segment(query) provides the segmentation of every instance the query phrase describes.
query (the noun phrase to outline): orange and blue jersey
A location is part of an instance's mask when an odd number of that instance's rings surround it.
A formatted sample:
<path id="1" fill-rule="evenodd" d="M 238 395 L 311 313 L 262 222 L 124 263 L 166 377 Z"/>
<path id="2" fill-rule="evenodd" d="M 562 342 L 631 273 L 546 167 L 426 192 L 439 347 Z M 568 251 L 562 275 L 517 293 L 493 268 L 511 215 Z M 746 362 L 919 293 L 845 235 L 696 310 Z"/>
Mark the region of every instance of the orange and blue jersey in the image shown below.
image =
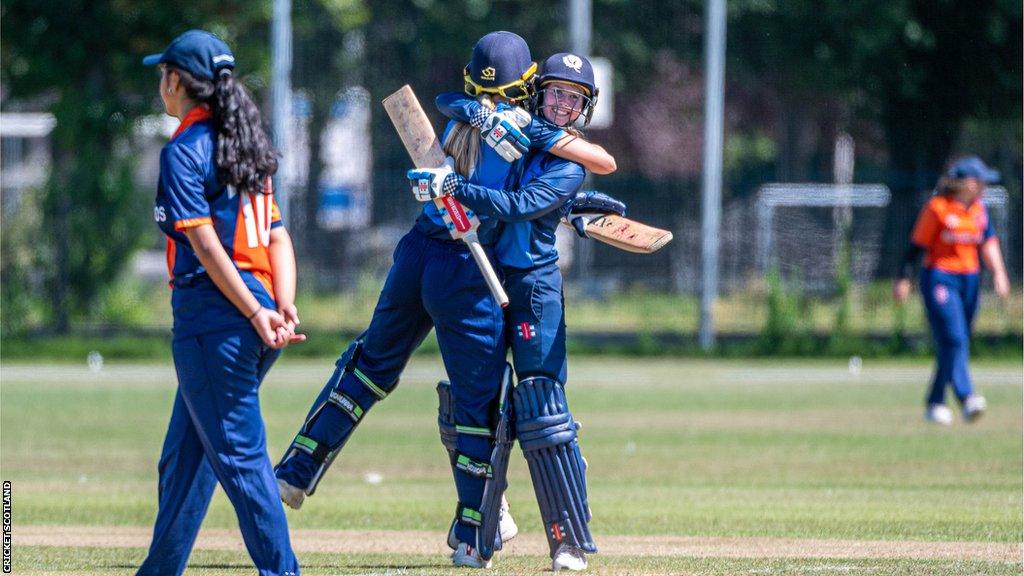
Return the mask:
<path id="1" fill-rule="evenodd" d="M 190 111 L 161 153 L 158 189 L 154 209 L 154 219 L 167 237 L 167 264 L 174 292 L 172 296 L 176 337 L 211 331 L 247 321 L 244 317 L 213 284 L 190 244 L 185 231 L 200 225 L 212 225 L 224 249 L 235 265 L 245 283 L 264 307 L 275 308 L 273 297 L 273 273 L 269 255 L 270 231 L 283 224 L 268 180 L 265 193 L 239 192 L 218 182 L 216 160 L 216 141 L 210 109 L 199 106 Z"/>
<path id="2" fill-rule="evenodd" d="M 948 196 L 936 195 L 930 199 L 919 215 L 912 234 L 912 242 L 926 252 L 924 267 L 952 274 L 977 274 L 980 270 L 978 247 L 996 235 L 983 202 L 979 199 L 968 206 Z"/>

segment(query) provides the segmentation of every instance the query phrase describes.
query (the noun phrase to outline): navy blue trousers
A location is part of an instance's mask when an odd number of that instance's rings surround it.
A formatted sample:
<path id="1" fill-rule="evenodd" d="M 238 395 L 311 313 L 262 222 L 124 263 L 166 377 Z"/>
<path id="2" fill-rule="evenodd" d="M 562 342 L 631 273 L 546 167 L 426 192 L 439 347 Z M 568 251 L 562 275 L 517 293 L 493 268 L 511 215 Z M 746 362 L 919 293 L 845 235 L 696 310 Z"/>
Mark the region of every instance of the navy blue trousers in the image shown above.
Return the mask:
<path id="1" fill-rule="evenodd" d="M 434 327 L 454 400 L 459 453 L 479 461 L 489 461 L 491 449 L 491 417 L 499 389 L 506 351 L 505 347 L 503 311 L 490 294 L 485 281 L 464 243 L 429 238 L 414 228 L 401 239 L 394 253 L 394 261 L 363 339 L 363 348 L 353 371 L 347 372 L 339 365 L 314 403 L 311 413 L 324 406 L 306 435 L 319 443 L 336 446 L 347 439 L 356 424 L 332 404 L 323 404 L 332 390 L 338 390 L 354 400 L 364 412 L 397 386 L 399 377 L 414 351 Z M 300 453 L 278 466 L 277 475 L 294 486 L 307 487 L 319 465 L 306 453 Z M 479 509 L 483 493 L 484 480 L 457 470 L 454 474 L 460 503 L 475 510 Z M 473 529 L 459 524 L 456 534 L 462 541 L 473 542 Z"/>
<path id="2" fill-rule="evenodd" d="M 260 575 L 297 576 L 299 567 L 291 547 L 287 523 L 266 446 L 266 435 L 258 398 L 259 385 L 280 352 L 266 347 L 248 323 L 235 328 L 173 340 L 172 350 L 179 383 L 159 464 L 159 506 L 149 553 L 138 571 L 139 575 L 164 575 L 182 574 L 218 481 L 233 505 L 247 549 Z"/>
<path id="3" fill-rule="evenodd" d="M 565 384 L 567 375 L 566 332 L 561 272 L 556 262 L 528 271 L 505 270 L 505 284 L 509 294 L 510 303 L 508 308 L 507 329 L 508 340 L 512 350 L 514 367 L 519 380 L 530 376 L 545 376 Z"/>
<path id="4" fill-rule="evenodd" d="M 923 268 L 920 275 L 920 287 L 936 347 L 937 367 L 927 399 L 928 404 L 945 403 L 945 388 L 951 386 L 957 398 L 961 402 L 974 392 L 969 369 L 970 340 L 973 320 L 979 304 L 979 274 L 953 274 L 931 269 Z"/>

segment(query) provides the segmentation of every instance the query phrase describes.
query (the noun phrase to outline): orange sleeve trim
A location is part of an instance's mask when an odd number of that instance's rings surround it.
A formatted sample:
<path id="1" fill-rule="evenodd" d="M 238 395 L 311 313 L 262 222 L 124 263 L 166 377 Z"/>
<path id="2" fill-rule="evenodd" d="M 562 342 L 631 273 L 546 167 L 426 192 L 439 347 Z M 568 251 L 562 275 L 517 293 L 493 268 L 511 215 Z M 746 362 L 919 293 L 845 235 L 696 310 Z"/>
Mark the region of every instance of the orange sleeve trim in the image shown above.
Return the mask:
<path id="1" fill-rule="evenodd" d="M 200 217 L 198 218 L 194 218 L 179 220 L 174 223 L 174 229 L 177 231 L 181 231 L 203 225 L 213 225 L 212 217 Z"/>
<path id="2" fill-rule="evenodd" d="M 282 220 L 281 214 L 276 198 L 272 197 L 271 214 L 271 223 L 276 223 Z"/>

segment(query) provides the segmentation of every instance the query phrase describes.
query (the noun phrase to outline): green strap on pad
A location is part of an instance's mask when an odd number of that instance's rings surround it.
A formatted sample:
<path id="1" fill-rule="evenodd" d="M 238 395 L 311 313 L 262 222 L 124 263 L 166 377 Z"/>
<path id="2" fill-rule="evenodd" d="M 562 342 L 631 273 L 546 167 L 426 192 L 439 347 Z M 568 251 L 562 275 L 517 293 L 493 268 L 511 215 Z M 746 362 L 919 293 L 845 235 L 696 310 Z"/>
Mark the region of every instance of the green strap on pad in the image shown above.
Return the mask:
<path id="1" fill-rule="evenodd" d="M 477 510 L 468 507 L 460 503 L 459 504 L 456 511 L 456 517 L 459 522 L 474 527 L 480 527 L 482 524 L 482 514 Z"/>
<path id="2" fill-rule="evenodd" d="M 488 479 L 493 477 L 493 469 L 490 463 L 475 460 L 468 456 L 461 454 L 457 454 L 455 465 L 456 469 L 460 470 L 471 476 L 478 478 Z"/>
<path id="3" fill-rule="evenodd" d="M 334 389 L 329 396 L 329 402 L 351 418 L 353 422 L 358 423 L 364 414 L 364 410 L 352 398 Z"/>
<path id="4" fill-rule="evenodd" d="M 321 464 L 331 456 L 331 450 L 326 446 L 317 442 L 311 438 L 298 434 L 292 442 L 292 448 L 296 449 L 310 455 L 313 460 Z"/>

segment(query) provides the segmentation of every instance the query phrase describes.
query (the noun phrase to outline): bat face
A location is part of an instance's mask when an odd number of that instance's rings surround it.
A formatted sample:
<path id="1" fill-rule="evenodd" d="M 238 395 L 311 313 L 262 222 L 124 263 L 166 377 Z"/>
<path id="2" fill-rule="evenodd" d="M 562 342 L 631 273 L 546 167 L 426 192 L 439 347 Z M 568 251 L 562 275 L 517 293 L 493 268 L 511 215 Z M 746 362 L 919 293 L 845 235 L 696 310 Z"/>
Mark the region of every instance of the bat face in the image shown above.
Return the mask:
<path id="1" fill-rule="evenodd" d="M 637 253 L 652 253 L 663 247 L 672 240 L 673 236 L 671 232 L 653 227 L 624 217 L 612 214 L 584 214 L 587 222 L 586 231 L 588 236 L 625 251 Z"/>

